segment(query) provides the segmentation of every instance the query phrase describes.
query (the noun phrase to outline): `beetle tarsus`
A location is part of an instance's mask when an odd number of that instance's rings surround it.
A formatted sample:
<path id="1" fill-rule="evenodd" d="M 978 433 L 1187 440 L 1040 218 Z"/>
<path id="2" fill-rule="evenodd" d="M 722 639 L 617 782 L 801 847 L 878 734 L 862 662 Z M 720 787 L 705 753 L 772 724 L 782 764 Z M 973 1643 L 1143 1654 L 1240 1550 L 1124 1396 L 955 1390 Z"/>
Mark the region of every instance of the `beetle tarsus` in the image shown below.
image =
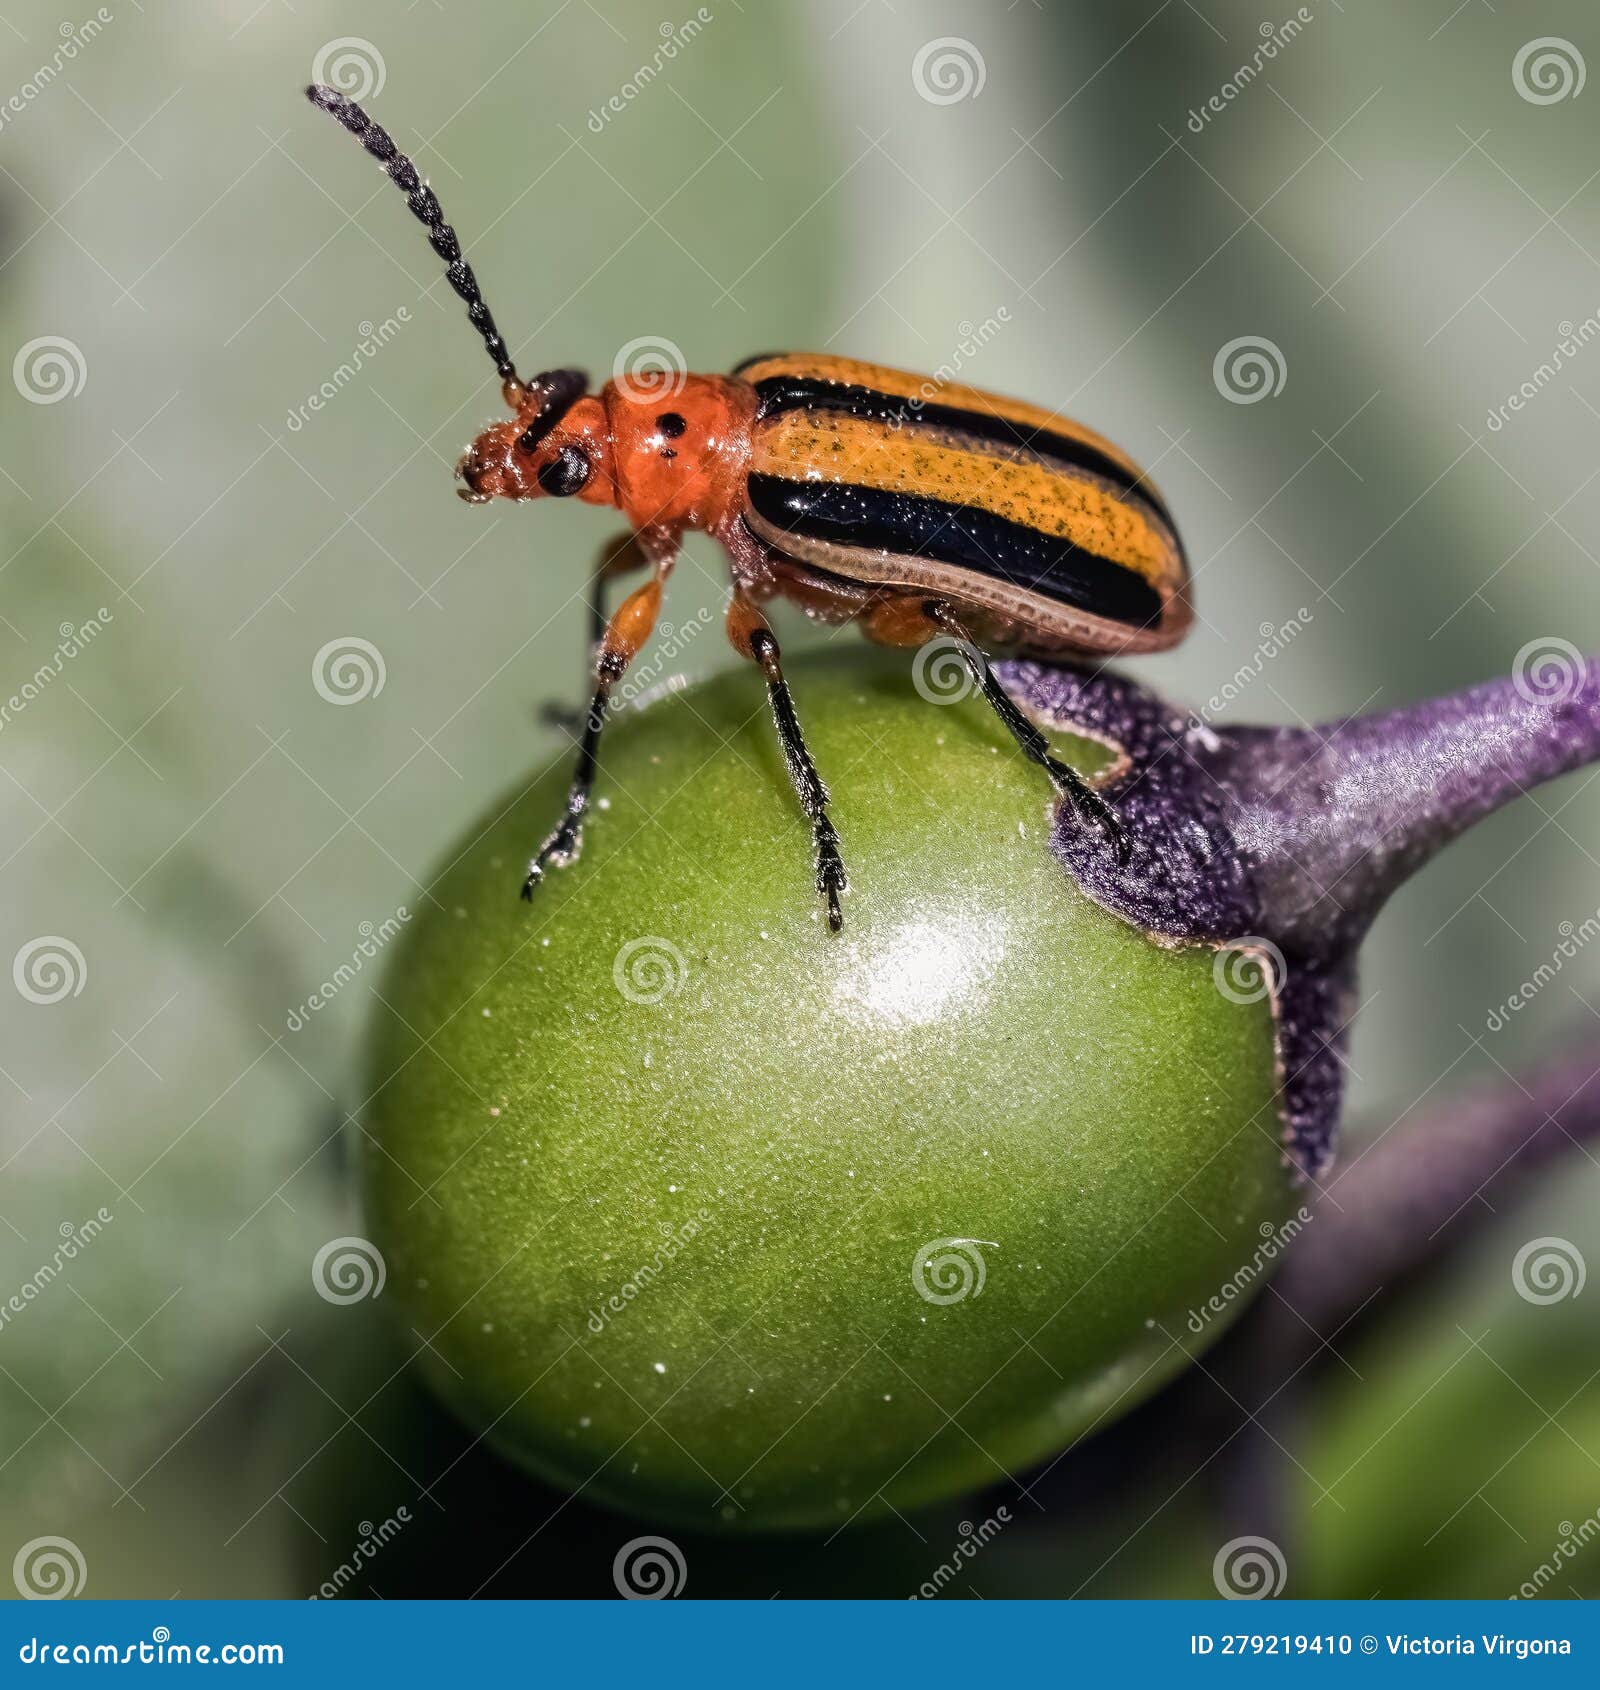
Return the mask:
<path id="1" fill-rule="evenodd" d="M 1114 849 L 1119 865 L 1126 865 L 1131 856 L 1131 840 L 1112 806 L 1075 770 L 1051 754 L 1048 740 L 1018 707 L 997 680 L 982 653 L 967 635 L 950 605 L 936 599 L 923 606 L 927 619 L 954 637 L 973 680 L 1026 757 L 1045 770 L 1059 796 L 1070 803 L 1077 817 L 1095 822 Z"/>
<path id="2" fill-rule="evenodd" d="M 575 862 L 581 853 L 583 840 L 583 819 L 587 804 L 587 793 L 581 807 L 573 808 L 569 799 L 569 809 L 530 862 L 521 890 L 521 899 L 531 902 L 534 888 L 543 882 L 548 867 L 564 868 Z"/>
<path id="3" fill-rule="evenodd" d="M 1114 850 L 1119 866 L 1126 866 L 1132 855 L 1131 839 L 1112 805 L 1075 770 L 1051 756 L 1045 765 L 1059 795 L 1069 802 L 1077 816 L 1098 826 Z"/>

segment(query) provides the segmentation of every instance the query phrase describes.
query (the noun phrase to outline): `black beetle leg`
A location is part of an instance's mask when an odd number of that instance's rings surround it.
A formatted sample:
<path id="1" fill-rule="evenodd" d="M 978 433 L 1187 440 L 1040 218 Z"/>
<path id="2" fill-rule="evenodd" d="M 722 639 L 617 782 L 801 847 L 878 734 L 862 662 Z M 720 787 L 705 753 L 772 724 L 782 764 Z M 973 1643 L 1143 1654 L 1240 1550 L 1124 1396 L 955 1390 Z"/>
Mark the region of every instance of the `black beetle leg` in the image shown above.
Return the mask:
<path id="1" fill-rule="evenodd" d="M 815 855 L 815 884 L 826 905 L 828 927 L 835 934 L 842 929 L 841 896 L 849 889 L 838 834 L 827 812 L 829 793 L 814 764 L 802 732 L 790 689 L 782 673 L 779 645 L 759 608 L 736 588 L 728 609 L 727 628 L 730 641 L 738 652 L 758 664 L 765 678 L 772 712 L 787 770 L 802 809 L 812 826 Z"/>
<path id="2" fill-rule="evenodd" d="M 1115 849 L 1119 864 L 1128 862 L 1132 845 L 1113 807 L 1075 770 L 1052 755 L 1046 737 L 1027 719 L 994 676 L 987 660 L 965 632 L 950 606 L 942 601 L 929 601 L 925 607 L 927 617 L 955 639 L 973 680 L 1024 754 L 1046 771 L 1058 794 L 1071 804 L 1076 814 L 1097 824 Z"/>
<path id="3" fill-rule="evenodd" d="M 654 578 L 629 594 L 605 626 L 595 663 L 596 682 L 585 720 L 576 766 L 563 816 L 530 862 L 521 890 L 522 899 L 529 900 L 549 867 L 564 867 L 575 861 L 582 848 L 583 828 L 597 767 L 599 743 L 608 712 L 612 691 L 652 632 L 660 609 L 664 571 L 659 571 Z"/>

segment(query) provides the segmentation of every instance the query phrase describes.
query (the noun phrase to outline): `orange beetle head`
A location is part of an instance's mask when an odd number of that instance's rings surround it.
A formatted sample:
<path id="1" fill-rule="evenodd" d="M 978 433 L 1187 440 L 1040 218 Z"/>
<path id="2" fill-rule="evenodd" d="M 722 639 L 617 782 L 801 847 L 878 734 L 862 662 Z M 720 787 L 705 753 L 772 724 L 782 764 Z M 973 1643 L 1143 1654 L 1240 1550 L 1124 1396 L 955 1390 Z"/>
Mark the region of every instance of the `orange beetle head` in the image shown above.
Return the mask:
<path id="1" fill-rule="evenodd" d="M 514 500 L 578 496 L 591 503 L 615 504 L 610 435 L 605 407 L 598 399 L 584 396 L 588 379 L 578 370 L 545 371 L 525 385 L 509 380 L 503 389 L 516 417 L 491 425 L 481 432 L 455 466 L 455 477 L 463 483 L 458 495 L 468 502 L 481 503 L 500 496 Z"/>

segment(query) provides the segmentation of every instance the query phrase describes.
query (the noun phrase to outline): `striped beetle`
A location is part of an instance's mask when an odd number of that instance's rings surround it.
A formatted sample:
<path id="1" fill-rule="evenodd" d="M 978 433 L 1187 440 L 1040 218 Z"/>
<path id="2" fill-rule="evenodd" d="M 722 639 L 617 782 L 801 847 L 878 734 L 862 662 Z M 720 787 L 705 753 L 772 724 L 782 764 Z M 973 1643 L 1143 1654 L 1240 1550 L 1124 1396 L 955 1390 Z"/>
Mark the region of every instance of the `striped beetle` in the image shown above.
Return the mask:
<path id="1" fill-rule="evenodd" d="M 847 879 L 826 788 L 810 756 L 781 666 L 779 646 L 760 605 L 781 595 L 821 621 L 856 621 L 870 640 L 903 647 L 954 637 L 977 686 L 1026 756 L 1041 767 L 1077 816 L 1099 825 L 1125 862 L 1130 845 L 1111 805 L 1059 759 L 991 673 L 979 647 L 1045 658 L 1161 650 L 1181 640 L 1191 619 L 1188 566 L 1169 511 L 1134 461 L 1093 431 L 1038 407 L 880 366 L 827 355 L 770 355 L 746 362 L 731 375 L 612 381 L 592 396 L 583 372 L 559 368 L 522 381 L 435 195 L 387 132 L 341 91 L 313 84 L 306 96 L 359 139 L 409 201 L 497 369 L 512 418 L 485 428 L 456 465 L 467 501 L 572 497 L 622 510 L 630 533 L 602 554 L 592 600 L 595 679 L 564 814 L 529 862 L 521 896 L 579 854 L 611 693 L 652 633 L 683 533 L 704 530 L 725 547 L 733 580 L 725 626 L 734 649 L 762 671 L 789 775 L 813 833 L 817 889 L 836 933 Z M 650 573 L 607 617 L 603 581 L 633 567 Z"/>

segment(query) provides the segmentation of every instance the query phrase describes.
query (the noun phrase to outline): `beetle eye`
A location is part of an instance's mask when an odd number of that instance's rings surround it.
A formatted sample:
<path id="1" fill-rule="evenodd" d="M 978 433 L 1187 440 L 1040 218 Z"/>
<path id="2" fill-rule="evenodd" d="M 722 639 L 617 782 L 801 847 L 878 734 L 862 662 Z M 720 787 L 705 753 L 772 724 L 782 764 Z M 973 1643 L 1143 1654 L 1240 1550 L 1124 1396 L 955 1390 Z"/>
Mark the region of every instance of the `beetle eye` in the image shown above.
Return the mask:
<path id="1" fill-rule="evenodd" d="M 559 454 L 537 472 L 538 483 L 546 494 L 553 497 L 567 497 L 577 493 L 585 486 L 590 474 L 591 466 L 587 455 L 577 446 L 570 445 L 562 448 Z"/>

